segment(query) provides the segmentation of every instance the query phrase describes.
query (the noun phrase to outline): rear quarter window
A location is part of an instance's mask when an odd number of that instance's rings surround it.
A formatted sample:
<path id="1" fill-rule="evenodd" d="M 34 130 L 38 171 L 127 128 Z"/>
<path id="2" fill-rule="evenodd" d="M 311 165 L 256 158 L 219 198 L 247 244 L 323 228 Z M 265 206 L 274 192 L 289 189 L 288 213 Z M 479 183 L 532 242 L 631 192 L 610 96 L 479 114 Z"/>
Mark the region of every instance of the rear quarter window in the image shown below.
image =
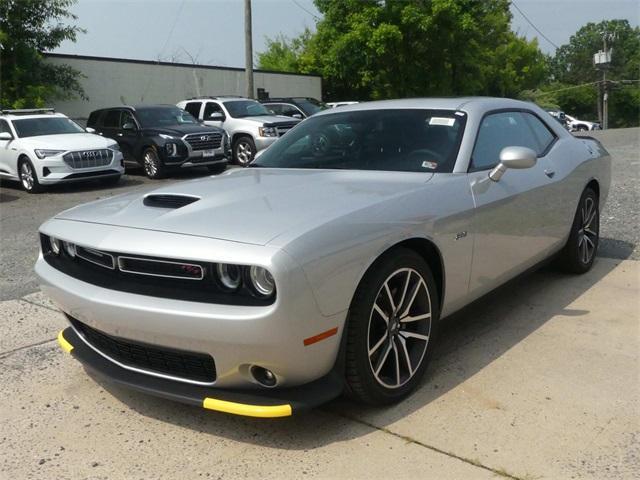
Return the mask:
<path id="1" fill-rule="evenodd" d="M 184 110 L 191 114 L 191 115 L 197 119 L 200 117 L 200 112 L 202 104 L 202 102 L 189 102 L 185 105 Z"/>
<path id="2" fill-rule="evenodd" d="M 101 111 L 95 111 L 90 114 L 88 119 L 87 122 L 87 126 L 90 127 L 97 126 Z"/>

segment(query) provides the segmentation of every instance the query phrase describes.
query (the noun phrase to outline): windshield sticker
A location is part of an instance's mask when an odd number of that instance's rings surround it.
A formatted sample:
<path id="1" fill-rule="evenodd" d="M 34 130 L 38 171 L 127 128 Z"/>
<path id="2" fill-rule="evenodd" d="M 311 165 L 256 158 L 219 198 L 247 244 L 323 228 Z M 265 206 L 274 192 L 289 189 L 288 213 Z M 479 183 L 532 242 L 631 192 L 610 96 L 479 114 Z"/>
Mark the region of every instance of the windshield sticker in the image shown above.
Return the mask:
<path id="1" fill-rule="evenodd" d="M 429 170 L 434 170 L 437 168 L 438 164 L 435 162 L 427 161 L 423 161 L 422 164 L 422 168 L 431 169 Z"/>
<path id="2" fill-rule="evenodd" d="M 453 118 L 439 117 L 431 117 L 429 121 L 429 125 L 434 125 L 453 126 L 455 123 L 455 119 Z"/>

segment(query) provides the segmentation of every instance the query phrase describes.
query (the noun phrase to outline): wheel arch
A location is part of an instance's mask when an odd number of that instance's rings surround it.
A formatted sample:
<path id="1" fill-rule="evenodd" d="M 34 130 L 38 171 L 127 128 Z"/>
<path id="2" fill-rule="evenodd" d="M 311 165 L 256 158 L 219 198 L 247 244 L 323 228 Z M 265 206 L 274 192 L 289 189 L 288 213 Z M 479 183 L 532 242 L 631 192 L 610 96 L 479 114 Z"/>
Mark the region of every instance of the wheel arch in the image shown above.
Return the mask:
<path id="1" fill-rule="evenodd" d="M 248 137 L 252 139 L 255 143 L 255 140 L 252 134 L 248 132 L 240 131 L 241 132 L 236 132 L 232 135 L 231 140 L 231 145 L 234 145 L 237 140 L 242 137 Z"/>
<path id="2" fill-rule="evenodd" d="M 599 201 L 600 197 L 600 185 L 597 179 L 593 178 L 586 184 L 585 189 L 590 188 L 595 192 L 598 198 Z"/>

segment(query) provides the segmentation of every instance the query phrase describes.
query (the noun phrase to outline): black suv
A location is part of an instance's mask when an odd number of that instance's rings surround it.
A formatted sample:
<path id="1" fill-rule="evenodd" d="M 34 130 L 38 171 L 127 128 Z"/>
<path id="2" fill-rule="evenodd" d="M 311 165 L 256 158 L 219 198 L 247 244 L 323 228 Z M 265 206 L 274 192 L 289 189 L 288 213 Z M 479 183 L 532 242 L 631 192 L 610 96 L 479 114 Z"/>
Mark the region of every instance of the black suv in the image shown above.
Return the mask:
<path id="1" fill-rule="evenodd" d="M 308 97 L 288 97 L 284 98 L 269 98 L 261 101 L 268 109 L 274 112 L 274 114 L 287 116 L 295 118 L 303 119 L 328 108 L 328 106 L 322 102 L 314 98 Z"/>
<path id="2" fill-rule="evenodd" d="M 87 126 L 99 134 L 116 140 L 120 147 L 126 162 L 134 162 L 142 166 L 147 176 L 153 179 L 162 178 L 170 168 L 185 168 L 201 166 L 207 166 L 212 173 L 219 173 L 227 167 L 227 159 L 230 155 L 230 143 L 227 135 L 223 129 L 204 125 L 188 113 L 172 105 L 144 105 L 135 107 L 125 106 L 96 110 L 90 114 Z"/>

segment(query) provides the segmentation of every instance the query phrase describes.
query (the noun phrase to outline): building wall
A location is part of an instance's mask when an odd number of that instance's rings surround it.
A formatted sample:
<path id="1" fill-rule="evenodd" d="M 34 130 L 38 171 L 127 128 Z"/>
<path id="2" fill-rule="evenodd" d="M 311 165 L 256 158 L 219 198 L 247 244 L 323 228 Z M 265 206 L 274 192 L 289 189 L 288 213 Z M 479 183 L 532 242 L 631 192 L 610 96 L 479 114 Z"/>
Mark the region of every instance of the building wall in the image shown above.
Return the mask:
<path id="1" fill-rule="evenodd" d="M 52 106 L 58 111 L 80 121 L 86 120 L 90 112 L 96 109 L 121 105 L 150 104 L 159 103 L 174 104 L 181 100 L 200 95 L 245 95 L 245 73 L 243 69 L 163 63 L 54 54 L 46 54 L 47 61 L 54 64 L 66 64 L 80 71 L 86 78 L 80 79 L 88 100 L 77 99 L 53 102 Z M 298 96 L 322 98 L 322 84 L 321 77 L 317 76 L 254 71 L 254 88 L 264 88 L 272 97 L 285 96 Z"/>

